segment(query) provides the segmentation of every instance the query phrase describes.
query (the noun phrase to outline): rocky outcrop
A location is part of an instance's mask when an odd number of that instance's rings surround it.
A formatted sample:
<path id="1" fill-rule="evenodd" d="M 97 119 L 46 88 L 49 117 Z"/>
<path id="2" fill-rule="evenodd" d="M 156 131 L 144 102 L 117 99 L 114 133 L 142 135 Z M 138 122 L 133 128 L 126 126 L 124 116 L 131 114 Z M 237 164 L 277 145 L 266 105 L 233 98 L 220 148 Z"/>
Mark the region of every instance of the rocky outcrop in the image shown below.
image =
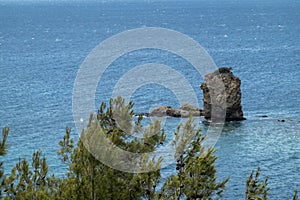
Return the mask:
<path id="1" fill-rule="evenodd" d="M 149 114 L 149 116 L 154 116 L 161 117 L 165 116 L 176 117 L 189 117 L 190 113 L 194 116 L 201 116 L 203 115 L 203 111 L 199 108 L 195 106 L 188 104 L 183 104 L 179 109 L 173 108 L 169 106 L 161 106 L 153 109 Z"/>
<path id="2" fill-rule="evenodd" d="M 186 116 L 188 117 L 190 112 L 191 112 L 193 116 L 203 116 L 203 110 L 197 107 L 187 103 L 185 104 L 183 104 L 179 109 L 181 112 L 182 117 L 185 113 L 185 117 Z"/>
<path id="3" fill-rule="evenodd" d="M 169 106 L 161 106 L 156 108 L 155 108 L 148 114 L 151 116 L 163 117 L 164 116 L 181 117 L 180 112 L 178 109 L 173 108 Z"/>
<path id="4" fill-rule="evenodd" d="M 204 117 L 213 121 L 229 121 L 235 121 L 244 120 L 241 102 L 241 92 L 240 88 L 241 82 L 239 78 L 233 75 L 230 68 L 220 68 L 214 72 L 206 75 L 205 78 L 205 82 L 200 86 L 203 91 L 204 113 Z"/>
<path id="5" fill-rule="evenodd" d="M 237 121 L 244 120 L 241 102 L 241 89 L 240 91 L 241 82 L 239 78 L 233 75 L 230 68 L 220 68 L 214 72 L 206 75 L 205 78 L 205 82 L 200 86 L 203 91 L 203 97 L 204 109 L 202 110 L 195 106 L 188 104 L 182 105 L 179 109 L 173 108 L 169 106 L 162 106 L 154 108 L 150 113 L 145 113 L 142 115 L 149 116 L 155 116 L 162 117 L 166 116 L 175 117 L 187 117 L 191 114 L 194 116 L 203 116 L 207 119 L 214 121 Z"/>

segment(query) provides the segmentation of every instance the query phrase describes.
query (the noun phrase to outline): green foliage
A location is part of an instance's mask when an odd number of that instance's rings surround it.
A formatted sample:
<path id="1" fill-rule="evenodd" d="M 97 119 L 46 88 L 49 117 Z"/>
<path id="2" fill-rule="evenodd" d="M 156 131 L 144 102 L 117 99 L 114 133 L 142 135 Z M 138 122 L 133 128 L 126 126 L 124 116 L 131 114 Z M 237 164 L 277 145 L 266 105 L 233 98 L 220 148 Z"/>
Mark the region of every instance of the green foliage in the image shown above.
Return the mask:
<path id="1" fill-rule="evenodd" d="M 9 132 L 10 129 L 6 127 L 2 129 L 2 141 L 0 143 L 0 156 L 2 156 L 6 154 L 7 152 L 7 145 L 6 143 Z M 4 180 L 5 182 L 4 170 L 3 166 L 3 162 L 0 162 L 0 198 L 2 198 L 2 195 L 3 187 L 5 183 Z"/>
<path id="2" fill-rule="evenodd" d="M 4 179 L 3 190 L 6 196 L 5 199 L 18 199 L 22 200 L 29 199 L 51 199 L 52 195 L 56 192 L 55 185 L 56 185 L 56 181 L 54 177 L 48 176 L 48 166 L 45 157 L 41 158 L 41 151 L 37 151 L 33 153 L 31 167 L 26 159 L 19 160 L 19 161 L 16 165 L 11 171 L 10 175 Z"/>
<path id="3" fill-rule="evenodd" d="M 267 200 L 268 190 L 269 192 L 268 183 L 268 176 L 264 181 L 260 181 L 259 178 L 260 173 L 260 169 L 259 166 L 254 176 L 254 172 L 253 170 L 246 182 L 246 200 Z"/>
<path id="4" fill-rule="evenodd" d="M 62 179 L 60 191 L 64 191 L 59 196 L 64 199 L 138 199 L 143 198 L 150 199 L 154 198 L 156 186 L 160 178 L 160 170 L 159 172 L 160 163 L 146 156 L 142 157 L 131 157 L 132 168 L 135 168 L 137 164 L 142 169 L 152 168 L 157 170 L 147 173 L 129 173 L 120 171 L 105 165 L 100 161 L 107 160 L 115 157 L 121 161 L 113 167 L 120 167 L 125 155 L 110 150 L 116 146 L 130 152 L 143 153 L 154 151 L 164 141 L 164 134 L 161 130 L 159 121 L 155 121 L 142 133 L 150 137 L 134 138 L 129 134 L 131 130 L 142 130 L 141 117 L 133 124 L 132 121 L 134 114 L 132 110 L 133 102 L 126 105 L 123 99 L 119 98 L 110 101 L 110 106 L 106 109 L 106 104 L 102 103 L 96 116 L 91 115 L 87 129 L 82 131 L 80 139 L 76 147 L 74 147 L 73 142 L 70 138 L 70 129 L 66 129 L 66 134 L 60 144 L 61 148 L 58 152 L 64 162 L 68 162 L 69 166 L 69 171 L 66 179 Z"/>
<path id="5" fill-rule="evenodd" d="M 204 137 L 198 129 L 197 131 L 192 123 L 192 119 L 189 119 L 183 128 L 182 132 L 180 133 L 181 126 L 179 126 L 175 134 L 175 138 L 176 152 L 175 156 L 177 160 L 176 168 L 177 172 L 177 175 L 172 176 L 167 179 L 163 187 L 159 197 L 163 199 L 213 199 L 221 196 L 225 188 L 225 185 L 229 179 L 228 178 L 218 183 L 216 179 L 216 169 L 213 163 L 216 161 L 217 157 L 213 155 L 216 150 L 210 149 L 206 149 L 200 144 L 204 141 Z"/>
<path id="6" fill-rule="evenodd" d="M 10 129 L 7 127 L 6 127 L 2 129 L 2 141 L 0 143 L 0 156 L 2 156 L 6 154 L 7 146 L 6 142 L 8 134 Z"/>
<path id="7" fill-rule="evenodd" d="M 298 191 L 296 190 L 295 189 L 293 199 L 291 200 L 298 200 Z"/>
<path id="8" fill-rule="evenodd" d="M 71 139 L 70 136 L 71 132 L 71 128 L 68 128 L 67 126 L 65 134 L 63 138 L 64 139 L 59 142 L 59 146 L 61 147 L 57 152 L 58 155 L 61 156 L 62 161 L 67 163 L 70 164 L 71 162 L 70 154 L 72 153 L 74 146 L 74 139 Z"/>
<path id="9" fill-rule="evenodd" d="M 169 177 L 163 182 L 160 175 L 160 170 L 162 158 L 155 159 L 146 153 L 155 151 L 159 146 L 164 144 L 166 137 L 159 121 L 153 121 L 146 129 L 142 124 L 143 116 L 134 117 L 133 103 L 126 104 L 122 98 L 118 97 L 117 99 L 111 100 L 109 106 L 102 103 L 96 115 L 91 115 L 87 127 L 82 132 L 79 140 L 76 145 L 71 137 L 71 128 L 66 128 L 64 138 L 59 142 L 60 148 L 57 152 L 63 162 L 68 165 L 68 170 L 62 179 L 49 174 L 47 161 L 40 151 L 34 152 L 30 163 L 25 159 L 20 159 L 8 176 L 4 176 L 3 163 L 0 161 L 0 199 L 27 200 L 37 199 L 42 200 L 54 199 L 61 200 L 132 199 L 215 199 L 222 197 L 228 178 L 222 181 L 217 181 L 215 162 L 217 158 L 214 154 L 215 150 L 211 148 L 205 149 L 202 144 L 205 138 L 197 128 L 190 117 L 184 125 L 180 124 L 174 134 L 173 144 L 176 149 L 174 157 L 177 161 L 175 167 L 177 173 Z M 246 183 L 246 200 L 266 200 L 268 195 L 267 179 L 259 181 L 260 171 L 259 167 L 255 175 L 253 171 Z M 6 142 L 9 128 L 2 128 L 2 141 L 0 145 L 0 156 L 5 155 L 7 148 Z M 133 169 L 135 173 L 125 172 L 128 168 Z M 298 200 L 297 190 L 292 200 Z M 118 147 L 126 152 L 131 152 L 134 154 L 127 154 L 122 151 L 118 151 Z M 161 190 L 156 189 L 158 184 L 162 185 Z M 133 137 L 138 134 L 142 137 Z M 132 156 L 137 154 L 143 156 Z M 112 160 L 119 162 L 108 162 Z"/>

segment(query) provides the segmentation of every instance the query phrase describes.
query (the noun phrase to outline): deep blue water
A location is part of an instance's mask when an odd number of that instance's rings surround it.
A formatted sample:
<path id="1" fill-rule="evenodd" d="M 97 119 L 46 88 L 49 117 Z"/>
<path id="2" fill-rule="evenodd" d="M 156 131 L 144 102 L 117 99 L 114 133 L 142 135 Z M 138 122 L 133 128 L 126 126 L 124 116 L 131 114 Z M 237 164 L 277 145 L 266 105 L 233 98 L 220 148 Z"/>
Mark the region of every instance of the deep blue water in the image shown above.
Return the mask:
<path id="1" fill-rule="evenodd" d="M 40 149 L 48 159 L 51 172 L 60 175 L 64 172 L 65 167 L 56 155 L 57 143 L 62 138 L 66 126 L 73 127 L 73 137 L 77 137 L 72 116 L 72 95 L 74 82 L 80 65 L 92 49 L 103 40 L 113 35 L 129 29 L 144 27 L 160 27 L 172 29 L 188 35 L 201 44 L 213 58 L 218 66 L 231 66 L 234 72 L 242 81 L 242 103 L 246 121 L 226 124 L 217 144 L 217 162 L 219 178 L 231 177 L 223 199 L 244 199 L 245 181 L 251 170 L 261 166 L 263 176 L 269 176 L 270 191 L 271 199 L 284 199 L 291 198 L 294 189 L 300 190 L 300 37 L 300 2 L 291 0 L 263 1 L 228 1 L 150 2 L 63 3 L 26 3 L 18 2 L 12 3 L 2 0 L 0 4 L 0 127 L 9 126 L 11 130 L 8 141 L 10 147 L 7 155 L 0 159 L 5 160 L 6 169 L 10 169 L 20 157 L 31 158 L 32 151 Z M 163 63 L 181 72 L 189 80 L 199 99 L 203 98 L 199 86 L 203 80 L 184 59 L 170 53 L 152 50 L 129 53 L 116 60 L 98 84 L 96 102 L 107 101 L 116 82 L 127 71 L 137 65 L 152 62 Z M 153 105 L 164 105 L 179 106 L 173 93 L 158 85 L 142 86 L 131 98 L 136 102 L 135 109 L 140 112 L 147 112 Z M 259 118 L 258 115 L 268 115 L 268 118 Z M 167 174 L 171 171 L 166 168 L 163 173 Z M 277 119 L 285 119 L 285 122 L 278 122 Z"/>

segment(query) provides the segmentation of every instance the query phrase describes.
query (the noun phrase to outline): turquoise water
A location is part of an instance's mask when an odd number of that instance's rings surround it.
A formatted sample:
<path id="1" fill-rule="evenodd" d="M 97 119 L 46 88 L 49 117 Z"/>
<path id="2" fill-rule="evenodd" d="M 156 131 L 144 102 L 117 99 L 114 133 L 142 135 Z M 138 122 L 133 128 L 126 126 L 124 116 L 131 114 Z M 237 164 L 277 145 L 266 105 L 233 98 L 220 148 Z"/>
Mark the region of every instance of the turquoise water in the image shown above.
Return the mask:
<path id="1" fill-rule="evenodd" d="M 243 199 L 245 181 L 251 170 L 261 166 L 263 176 L 269 176 L 271 199 L 286 199 L 291 196 L 294 189 L 300 190 L 300 74 L 300 3 L 296 1 L 250 1 L 244 2 L 228 1 L 220 2 L 216 1 L 164 2 L 160 1 L 150 2 L 62 3 L 11 3 L 1 0 L 0 5 L 0 127 L 9 126 L 11 130 L 8 141 L 10 145 L 8 154 L 4 157 L 6 168 L 10 169 L 20 157 L 31 158 L 32 151 L 41 149 L 49 161 L 51 172 L 61 176 L 65 168 L 56 155 L 57 143 L 62 138 L 66 125 L 73 128 L 73 136 L 78 138 L 72 116 L 72 91 L 77 72 L 84 59 L 95 46 L 108 37 L 129 29 L 144 27 L 162 27 L 176 30 L 190 36 L 202 45 L 213 58 L 218 66 L 231 66 L 234 72 L 242 81 L 242 103 L 246 121 L 226 124 L 216 146 L 219 158 L 217 162 L 219 178 L 231 177 L 223 199 Z M 96 94 L 96 102 L 107 101 L 115 84 L 121 76 L 136 65 L 152 62 L 165 64 L 182 73 L 189 81 L 196 92 L 199 100 L 203 97 L 198 85 L 204 80 L 185 60 L 173 54 L 156 50 L 134 52 L 124 55 L 113 63 L 99 83 Z M 139 112 L 147 112 L 153 105 L 163 105 L 180 106 L 172 92 L 158 85 L 149 85 L 141 88 L 135 92 L 132 98 L 136 103 L 134 108 Z M 164 168 L 164 175 L 172 173 L 172 169 Z M 268 115 L 268 118 L 260 118 L 259 115 Z M 283 118 L 286 122 L 277 122 Z"/>

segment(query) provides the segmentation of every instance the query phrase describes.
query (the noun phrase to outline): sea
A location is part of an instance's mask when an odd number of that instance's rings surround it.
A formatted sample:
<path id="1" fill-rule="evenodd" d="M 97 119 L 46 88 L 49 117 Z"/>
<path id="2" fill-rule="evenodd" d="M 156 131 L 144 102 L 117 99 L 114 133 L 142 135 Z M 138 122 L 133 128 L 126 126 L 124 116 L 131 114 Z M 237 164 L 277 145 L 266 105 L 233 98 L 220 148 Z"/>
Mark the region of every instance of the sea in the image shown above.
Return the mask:
<path id="1" fill-rule="evenodd" d="M 1 157 L 7 174 L 18 160 L 24 158 L 30 159 L 34 150 L 41 150 L 48 161 L 50 173 L 63 177 L 67 167 L 56 154 L 59 147 L 58 143 L 63 137 L 66 127 L 72 128 L 72 137 L 78 140 L 80 130 L 76 129 L 73 117 L 72 102 L 75 81 L 80 68 L 85 59 L 98 44 L 115 35 L 131 29 L 153 27 L 170 29 L 186 35 L 201 45 L 208 53 L 218 67 L 232 67 L 232 72 L 241 79 L 242 103 L 245 121 L 226 123 L 215 146 L 218 158 L 216 162 L 218 181 L 230 177 L 227 187 L 222 198 L 227 200 L 244 199 L 246 180 L 251 172 L 261 166 L 261 178 L 268 177 L 270 199 L 291 199 L 295 189 L 300 190 L 300 36 L 300 1 L 294 0 L 198 0 L 177 1 L 157 0 L 140 1 L 136 0 L 112 1 L 44 1 L 0 0 L 0 127 L 10 127 L 8 142 L 9 146 L 7 155 Z M 166 65 L 178 72 L 188 81 L 196 94 L 200 107 L 203 107 L 202 94 L 199 85 L 204 81 L 203 74 L 199 74 L 187 60 L 171 52 L 155 49 L 145 49 L 126 53 L 110 64 L 98 83 L 95 95 L 95 112 L 102 102 L 108 102 L 119 79 L 127 72 L 139 65 L 150 63 L 158 63 Z M 138 112 L 147 112 L 155 106 L 164 105 L 179 107 L 180 103 L 172 90 L 154 82 L 139 87 L 130 97 L 135 102 L 134 109 Z M 175 172 L 170 165 L 161 171 L 164 178 Z M 181 87 L 178 80 L 165 76 L 172 86 Z M 202 118 L 199 123 L 203 130 L 207 128 Z M 169 118 L 174 128 L 179 120 Z M 171 127 L 166 137 L 173 137 Z M 163 72 L 157 71 L 158 76 Z"/>

